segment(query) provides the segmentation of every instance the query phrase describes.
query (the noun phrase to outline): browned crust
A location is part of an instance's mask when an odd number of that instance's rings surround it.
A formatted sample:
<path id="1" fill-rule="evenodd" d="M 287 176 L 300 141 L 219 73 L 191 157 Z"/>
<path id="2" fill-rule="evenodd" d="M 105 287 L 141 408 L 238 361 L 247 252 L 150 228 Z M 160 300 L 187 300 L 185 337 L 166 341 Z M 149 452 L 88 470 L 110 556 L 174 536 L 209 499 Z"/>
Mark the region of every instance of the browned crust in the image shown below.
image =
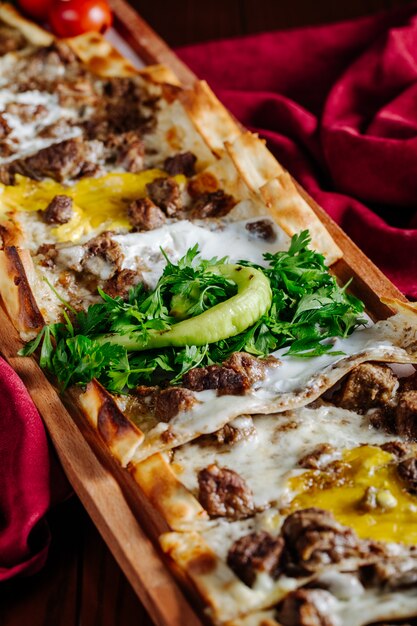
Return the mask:
<path id="1" fill-rule="evenodd" d="M 242 133 L 241 128 L 226 108 L 220 102 L 208 85 L 205 81 L 197 81 L 192 89 L 183 90 L 179 95 L 179 99 L 198 132 L 206 142 L 209 147 L 215 154 L 220 155 L 224 152 L 224 145 L 226 141 L 232 142 Z"/>
<path id="2" fill-rule="evenodd" d="M 188 532 L 176 533 L 172 532 L 161 535 L 160 542 L 162 549 L 190 578 L 208 605 L 210 615 L 217 623 L 220 619 L 222 623 L 236 619 L 243 613 L 247 613 L 271 606 L 280 600 L 287 592 L 276 587 L 269 588 L 262 591 L 253 589 L 244 584 L 226 564 L 220 559 L 201 534 L 196 532 Z M 300 577 L 296 584 L 301 585 L 306 581 Z"/>
<path id="3" fill-rule="evenodd" d="M 18 331 L 27 339 L 31 338 L 41 329 L 44 324 L 44 320 L 38 307 L 30 286 L 27 271 L 33 271 L 33 266 L 29 251 L 25 250 L 19 250 L 15 245 L 10 246 L 6 246 L 0 252 L 0 291 L 5 307 L 10 318 Z"/>
<path id="4" fill-rule="evenodd" d="M 0 3 L 0 20 L 9 25 L 19 30 L 28 41 L 30 43 L 37 46 L 49 46 L 54 40 L 54 36 L 31 21 L 23 17 L 11 4 L 5 3 Z"/>
<path id="5" fill-rule="evenodd" d="M 144 435 L 141 430 L 130 421 L 122 412 L 117 405 L 112 395 L 97 381 L 93 380 L 87 386 L 85 391 L 80 397 L 80 404 L 84 413 L 89 420 L 91 424 L 95 427 L 115 458 L 120 462 L 122 466 L 126 466 L 132 458 L 137 448 L 144 439 Z"/>
<path id="6" fill-rule="evenodd" d="M 183 530 L 191 527 L 197 528 L 200 522 L 205 522 L 209 519 L 207 513 L 190 491 L 179 481 L 169 464 L 162 454 L 156 454 L 140 463 L 132 463 L 129 468 L 134 478 L 152 504 L 162 515 L 173 530 Z"/>

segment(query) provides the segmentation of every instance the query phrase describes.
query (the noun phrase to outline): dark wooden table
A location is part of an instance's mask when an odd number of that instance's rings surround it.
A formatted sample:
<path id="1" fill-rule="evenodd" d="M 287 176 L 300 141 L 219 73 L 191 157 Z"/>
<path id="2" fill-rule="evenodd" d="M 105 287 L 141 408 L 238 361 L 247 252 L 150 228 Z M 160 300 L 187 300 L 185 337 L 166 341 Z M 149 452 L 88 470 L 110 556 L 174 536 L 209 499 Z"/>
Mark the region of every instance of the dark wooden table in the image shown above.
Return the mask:
<path id="1" fill-rule="evenodd" d="M 0 626 L 153 626 L 150 620 L 77 498 L 73 497 L 58 506 L 48 515 L 53 539 L 46 567 L 37 575 L 8 582 L 0 586 Z M 172 47 L 217 38 L 356 17 L 394 6 L 408 4 L 412 0 L 315 0 L 212 0 L 208 3 L 201 3 L 194 0 L 177 0 L 171 3 L 164 0 L 131 0 L 132 5 Z"/>

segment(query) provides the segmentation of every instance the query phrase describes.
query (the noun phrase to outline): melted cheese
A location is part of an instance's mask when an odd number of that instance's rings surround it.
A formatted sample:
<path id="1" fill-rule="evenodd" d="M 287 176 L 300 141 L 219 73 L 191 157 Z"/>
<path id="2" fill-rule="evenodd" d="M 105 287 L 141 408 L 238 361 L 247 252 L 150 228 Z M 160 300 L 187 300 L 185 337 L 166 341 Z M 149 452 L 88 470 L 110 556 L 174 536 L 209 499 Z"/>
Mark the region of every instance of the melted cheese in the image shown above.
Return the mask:
<path id="1" fill-rule="evenodd" d="M 290 480 L 290 488 L 298 493 L 291 505 L 292 509 L 306 508 L 312 506 L 330 510 L 339 522 L 354 529 L 360 537 L 391 542 L 403 542 L 409 544 L 417 544 L 417 496 L 408 493 L 397 474 L 393 455 L 373 446 L 363 446 L 343 452 L 341 462 L 332 464 L 324 470 L 310 470 L 297 477 Z M 375 508 L 365 507 L 364 503 L 371 488 L 370 496 L 376 500 Z"/>
<path id="2" fill-rule="evenodd" d="M 336 451 L 325 460 L 331 461 L 340 458 L 342 450 L 365 443 L 381 444 L 392 439 L 387 433 L 372 428 L 368 417 L 358 415 L 351 411 L 332 406 L 323 406 L 316 409 L 304 408 L 279 415 L 258 416 L 253 418 L 253 433 L 233 445 L 208 445 L 198 440 L 174 450 L 173 455 L 172 467 L 180 479 L 196 495 L 198 491 L 197 472 L 212 463 L 232 469 L 242 476 L 254 494 L 254 502 L 257 507 L 272 506 L 284 506 L 290 502 L 296 490 L 287 479 L 291 474 L 303 472 L 299 465 L 300 459 L 313 451 L 317 445 L 326 442 L 331 442 Z M 231 424 L 236 427 L 244 429 L 250 427 L 252 419 L 240 417 Z"/>
<path id="3" fill-rule="evenodd" d="M 136 174 L 132 173 L 110 173 L 98 178 L 85 178 L 70 186 L 64 185 L 48 179 L 40 182 L 18 175 L 14 186 L 0 185 L 0 212 L 15 211 L 27 211 L 32 212 L 45 209 L 54 196 L 61 194 L 69 196 L 73 199 L 74 216 L 68 223 L 49 229 L 49 239 L 61 242 L 75 242 L 85 239 L 97 230 L 117 230 L 131 228 L 126 211 L 129 202 L 146 195 L 146 185 L 155 179 L 167 175 L 159 169 L 151 169 Z M 183 187 L 186 179 L 181 174 L 174 179 Z"/>

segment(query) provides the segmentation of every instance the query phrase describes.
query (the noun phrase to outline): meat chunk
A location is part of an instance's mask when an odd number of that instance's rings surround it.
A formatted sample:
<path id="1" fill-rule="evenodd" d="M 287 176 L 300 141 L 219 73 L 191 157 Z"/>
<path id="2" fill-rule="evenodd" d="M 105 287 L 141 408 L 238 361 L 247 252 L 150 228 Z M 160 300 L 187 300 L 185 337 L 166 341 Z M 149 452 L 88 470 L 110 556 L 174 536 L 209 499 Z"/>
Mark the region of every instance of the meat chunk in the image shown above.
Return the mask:
<path id="1" fill-rule="evenodd" d="M 160 421 L 168 422 L 179 413 L 190 410 L 196 402 L 196 399 L 193 393 L 186 389 L 179 387 L 172 387 L 160 391 L 156 398 L 155 405 L 155 416 Z"/>
<path id="2" fill-rule="evenodd" d="M 72 198 L 66 195 L 56 195 L 48 205 L 43 214 L 44 221 L 48 224 L 64 224 L 70 221 L 73 215 L 73 203 Z"/>
<path id="3" fill-rule="evenodd" d="M 114 298 L 119 297 L 126 299 L 131 288 L 139 283 L 141 279 L 140 274 L 132 270 L 124 269 L 117 272 L 109 279 L 106 282 L 103 289 L 107 294 Z"/>
<path id="4" fill-rule="evenodd" d="M 250 387 L 250 379 L 245 375 L 230 368 L 214 365 L 206 367 L 198 368 L 193 368 L 183 376 L 183 385 L 186 387 L 195 391 L 201 391 L 209 389 L 213 389 L 217 390 L 217 395 L 243 395 Z"/>
<path id="5" fill-rule="evenodd" d="M 399 379 L 399 392 L 417 390 L 417 372 L 415 372 L 409 376 L 403 377 Z"/>
<path id="6" fill-rule="evenodd" d="M 14 171 L 38 180 L 46 177 L 50 177 L 56 180 L 61 181 L 77 177 L 84 174 L 86 165 L 89 160 L 90 154 L 89 146 L 79 138 L 64 141 L 58 144 L 52 145 L 25 159 L 17 161 L 13 165 Z"/>
<path id="7" fill-rule="evenodd" d="M 134 173 L 139 172 L 143 170 L 145 147 L 140 135 L 137 131 L 129 131 L 117 135 L 112 133 L 106 138 L 105 143 L 111 161 L 120 166 L 127 171 Z"/>
<path id="8" fill-rule="evenodd" d="M 242 477 L 234 471 L 227 468 L 222 468 L 214 464 L 203 469 L 198 473 L 199 493 L 199 499 L 201 504 L 212 517 L 226 517 L 232 519 L 242 519 L 247 517 L 254 512 L 253 494 Z"/>
<path id="9" fill-rule="evenodd" d="M 391 441 L 384 444 L 381 444 L 380 447 L 383 450 L 394 455 L 396 458 L 400 459 L 406 456 L 411 451 L 410 445 L 404 442 L 398 441 Z"/>
<path id="10" fill-rule="evenodd" d="M 140 198 L 142 199 L 135 200 L 128 206 L 128 217 L 134 231 L 144 231 L 153 230 L 162 226 L 166 222 L 166 217 L 162 210 L 152 202 L 151 198 Z"/>
<path id="11" fill-rule="evenodd" d="M 388 591 L 392 591 L 414 587 L 417 587 L 417 564 L 415 558 L 411 559 L 407 556 L 403 556 L 395 557 L 391 556 L 388 558 L 382 558 L 373 563 L 364 565 L 359 568 L 359 576 L 362 583 L 366 588 L 378 587 Z"/>
<path id="12" fill-rule="evenodd" d="M 3 114 L 0 114 L 0 140 L 4 140 L 11 132 L 12 130 Z"/>
<path id="13" fill-rule="evenodd" d="M 236 203 L 233 197 L 222 190 L 217 190 L 217 191 L 205 193 L 198 197 L 193 204 L 191 211 L 191 217 L 195 219 L 212 218 L 218 218 L 223 217 L 229 213 Z"/>
<path id="14" fill-rule="evenodd" d="M 222 366 L 231 368 L 235 371 L 249 378 L 251 384 L 259 380 L 262 380 L 265 376 L 266 367 L 278 367 L 281 363 L 278 359 L 272 356 L 262 359 L 253 356 L 245 352 L 234 352 L 227 360 L 222 363 Z"/>
<path id="15" fill-rule="evenodd" d="M 398 394 L 398 401 L 395 412 L 395 424 L 397 433 L 412 440 L 417 441 L 417 391 L 405 391 Z"/>
<path id="16" fill-rule="evenodd" d="M 273 537 L 268 532 L 262 531 L 260 532 L 254 532 L 237 539 L 229 550 L 227 557 L 227 562 L 229 566 L 246 585 L 252 586 L 256 579 L 258 572 L 265 572 L 274 578 L 278 576 L 284 545 L 284 541 L 282 537 Z"/>
<path id="17" fill-rule="evenodd" d="M 225 445 L 232 446 L 239 442 L 247 439 L 255 434 L 256 430 L 251 417 L 249 416 L 240 416 L 224 426 L 212 435 L 220 445 Z"/>
<path id="18" fill-rule="evenodd" d="M 164 162 L 163 168 L 170 176 L 174 176 L 179 174 L 183 174 L 187 177 L 192 177 L 195 173 L 195 165 L 197 158 L 192 152 L 188 151 L 183 153 L 179 153 L 171 157 L 166 158 Z"/>
<path id="19" fill-rule="evenodd" d="M 112 239 L 110 232 L 106 231 L 93 238 L 84 244 L 86 251 L 82 260 L 82 267 L 90 272 L 94 275 L 99 276 L 103 279 L 106 280 L 112 277 L 116 271 L 120 271 L 123 258 L 123 253 L 118 243 Z"/>
<path id="20" fill-rule="evenodd" d="M 169 217 L 174 216 L 181 207 L 181 200 L 179 186 L 171 177 L 161 177 L 156 179 L 147 185 L 147 190 L 152 201 L 164 211 Z"/>
<path id="21" fill-rule="evenodd" d="M 55 244 L 45 243 L 40 246 L 37 251 L 36 255 L 41 257 L 40 264 L 45 267 L 54 267 L 56 259 L 58 255 L 58 251 Z"/>
<path id="22" fill-rule="evenodd" d="M 355 533 L 349 528 L 343 526 L 336 522 L 332 514 L 326 511 L 316 508 L 309 508 L 297 511 L 286 518 L 282 528 L 282 533 L 286 542 L 288 558 L 287 566 L 289 571 L 295 575 L 312 573 L 329 564 L 338 563 L 350 557 L 359 556 L 361 552 L 361 545 Z"/>
<path id="23" fill-rule="evenodd" d="M 278 366 L 280 362 L 276 359 L 259 359 L 243 352 L 235 353 L 220 366 L 214 365 L 203 368 L 193 368 L 183 376 L 183 383 L 185 387 L 198 391 L 210 389 L 216 389 L 218 395 L 243 395 L 251 386 L 256 381 L 264 377 L 266 366 Z"/>
<path id="24" fill-rule="evenodd" d="M 262 219 L 256 221 L 247 223 L 245 227 L 250 233 L 258 238 L 270 243 L 273 243 L 276 239 L 276 232 L 272 221 L 268 219 Z"/>
<path id="25" fill-rule="evenodd" d="M 336 405 L 347 409 L 354 410 L 360 413 L 364 413 L 371 408 L 387 405 L 390 401 L 398 384 L 398 379 L 388 366 L 371 363 L 365 363 L 354 368 L 345 380 L 339 393 L 335 400 Z"/>
<path id="26" fill-rule="evenodd" d="M 398 473 L 404 484 L 407 490 L 411 493 L 416 494 L 417 492 L 417 456 L 412 458 L 408 458 L 403 460 L 398 464 L 397 469 Z"/>
<path id="27" fill-rule="evenodd" d="M 335 622 L 331 619 L 332 609 L 335 601 L 332 595 L 328 591 L 317 589 L 299 589 L 288 594 L 278 608 L 277 613 L 277 617 L 282 626 L 335 626 Z"/>
<path id="28" fill-rule="evenodd" d="M 299 465 L 304 468 L 309 469 L 320 469 L 326 462 L 326 458 L 333 454 L 335 452 L 335 448 L 332 445 L 325 443 L 316 446 L 311 452 L 307 454 L 299 460 Z"/>

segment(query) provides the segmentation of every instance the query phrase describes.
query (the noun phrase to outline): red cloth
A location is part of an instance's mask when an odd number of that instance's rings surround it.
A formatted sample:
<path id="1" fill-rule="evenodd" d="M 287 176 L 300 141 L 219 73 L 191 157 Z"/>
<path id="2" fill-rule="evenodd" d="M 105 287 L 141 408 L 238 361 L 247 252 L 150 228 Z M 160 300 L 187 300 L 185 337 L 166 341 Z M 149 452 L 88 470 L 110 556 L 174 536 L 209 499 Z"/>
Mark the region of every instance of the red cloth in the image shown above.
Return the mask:
<path id="1" fill-rule="evenodd" d="M 47 440 L 41 419 L 22 382 L 4 360 L 0 358 L 0 582 L 22 573 L 31 574 L 36 572 L 45 562 L 49 540 L 49 533 L 44 516 L 50 504 L 49 463 Z"/>
<path id="2" fill-rule="evenodd" d="M 245 126 L 265 137 L 272 152 L 366 253 L 407 296 L 417 299 L 417 5 L 414 3 L 394 12 L 333 25 L 269 33 L 184 47 L 176 51 L 198 76 L 207 80 L 223 102 Z"/>

